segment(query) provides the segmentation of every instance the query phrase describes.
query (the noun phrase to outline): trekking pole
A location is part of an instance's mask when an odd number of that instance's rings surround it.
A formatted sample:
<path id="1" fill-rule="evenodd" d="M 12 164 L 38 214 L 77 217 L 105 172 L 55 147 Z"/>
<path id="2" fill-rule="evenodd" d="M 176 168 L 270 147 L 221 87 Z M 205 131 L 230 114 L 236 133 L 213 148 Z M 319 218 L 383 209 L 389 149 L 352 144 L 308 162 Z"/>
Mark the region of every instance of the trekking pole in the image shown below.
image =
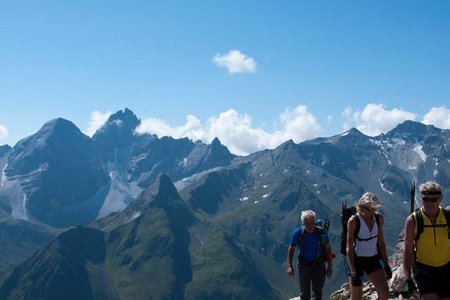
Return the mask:
<path id="1" fill-rule="evenodd" d="M 411 186 L 410 193 L 410 212 L 412 213 L 414 212 L 415 196 L 415 183 L 414 180 Z"/>

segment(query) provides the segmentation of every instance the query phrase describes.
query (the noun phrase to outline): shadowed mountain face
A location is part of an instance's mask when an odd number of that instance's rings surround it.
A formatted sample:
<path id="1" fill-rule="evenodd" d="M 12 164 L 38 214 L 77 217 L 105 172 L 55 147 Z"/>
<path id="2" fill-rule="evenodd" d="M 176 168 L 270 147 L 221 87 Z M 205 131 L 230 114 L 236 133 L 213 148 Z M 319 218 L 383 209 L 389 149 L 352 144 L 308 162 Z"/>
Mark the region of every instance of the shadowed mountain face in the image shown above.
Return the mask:
<path id="1" fill-rule="evenodd" d="M 0 190 L 1 194 L 10 195 L 12 206 L 12 215 L 21 219 L 35 219 L 40 222 L 57 227 L 68 226 L 74 224 L 85 223 L 96 217 L 96 211 L 101 207 L 102 203 L 94 199 L 95 194 L 108 182 L 108 176 L 101 161 L 95 156 L 94 147 L 90 139 L 79 131 L 74 124 L 63 119 L 56 119 L 47 123 L 34 135 L 20 141 L 12 150 L 7 160 L 7 166 L 5 170 L 5 181 Z"/>
<path id="2" fill-rule="evenodd" d="M 210 298 L 221 299 L 254 297 L 259 298 L 277 298 L 278 296 L 252 256 L 237 240 L 222 228 L 213 226 L 201 217 L 194 217 L 193 212 L 179 196 L 167 175 L 160 175 L 140 197 L 124 211 L 101 219 L 92 226 L 96 228 L 78 227 L 61 234 L 57 239 L 44 249 L 13 270 L 0 289 L 1 299 L 26 299 L 27 295 L 33 295 L 47 299 L 175 299 Z M 192 243 L 192 237 L 203 240 L 206 244 L 200 245 Z"/>
<path id="3" fill-rule="evenodd" d="M 412 122 L 405 122 L 385 135 L 369 137 L 354 129 L 334 137 L 317 139 L 298 144 L 288 141 L 273 150 L 266 150 L 244 157 L 234 157 L 216 140 L 210 145 L 192 142 L 186 139 L 159 138 L 148 135 L 130 135 L 131 144 L 124 143 L 102 159 L 109 175 L 111 185 L 121 187 L 116 192 L 132 185 L 136 190 L 145 189 L 119 210 L 97 220 L 92 226 L 104 242 L 105 257 L 96 261 L 83 256 L 85 267 L 80 269 L 81 278 L 88 278 L 90 286 L 85 295 L 108 295 L 109 299 L 148 299 L 149 294 L 157 298 L 217 298 L 222 299 L 243 298 L 285 299 L 298 295 L 298 281 L 285 276 L 284 266 L 290 235 L 299 222 L 300 211 L 313 208 L 320 218 L 331 217 L 330 237 L 336 253 L 339 247 L 340 221 L 340 208 L 343 201 L 352 204 L 366 191 L 374 192 L 381 200 L 385 217 L 385 236 L 388 248 L 392 249 L 409 209 L 409 188 L 412 181 L 436 180 L 444 187 L 444 200 L 449 191 L 450 156 L 447 150 L 450 142 L 450 131 Z M 23 280 L 31 267 L 29 263 L 35 256 L 12 273 L 0 290 L 12 299 L 29 285 Z M 345 280 L 343 258 L 339 255 L 334 262 L 335 274 L 327 283 L 325 289 L 327 295 Z M 176 183 L 177 191 L 167 175 L 156 175 L 163 168 Z M 6 176 L 8 185 L 15 178 Z M 106 195 L 105 202 L 113 199 Z M 70 238 L 77 240 L 78 234 Z M 121 176 L 127 180 L 118 181 Z"/>
<path id="4" fill-rule="evenodd" d="M 27 221 L 19 220 L 15 220 L 11 218 L 4 218 L 0 224 L 0 253 L 2 254 L 2 258 L 0 261 L 0 273 L 12 268 L 23 262 L 26 258 L 30 256 L 35 252 L 43 247 L 52 239 L 57 235 L 58 231 L 52 229 L 45 226 L 37 225 Z"/>
<path id="5" fill-rule="evenodd" d="M 105 257 L 105 247 L 104 243 L 103 232 L 93 229 L 78 227 L 62 234 L 53 242 L 48 246 L 29 259 L 23 264 L 16 268 L 6 280 L 0 290 L 0 298 L 5 299 L 94 299 L 94 293 L 90 279 L 89 269 L 91 265 L 95 265 L 103 261 Z M 104 291 L 98 291 L 102 295 Z"/>

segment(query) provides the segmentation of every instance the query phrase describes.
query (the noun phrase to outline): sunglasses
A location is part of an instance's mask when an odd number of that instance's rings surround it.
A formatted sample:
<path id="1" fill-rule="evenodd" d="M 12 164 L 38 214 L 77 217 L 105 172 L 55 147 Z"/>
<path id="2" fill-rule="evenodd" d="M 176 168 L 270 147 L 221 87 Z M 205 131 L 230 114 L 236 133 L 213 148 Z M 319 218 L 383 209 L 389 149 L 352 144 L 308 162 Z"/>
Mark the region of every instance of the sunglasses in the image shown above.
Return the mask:
<path id="1" fill-rule="evenodd" d="M 422 201 L 425 202 L 430 202 L 434 203 L 438 201 L 440 199 L 437 197 L 435 198 L 422 198 Z"/>
<path id="2" fill-rule="evenodd" d="M 369 211 L 373 211 L 374 209 L 370 207 L 364 206 L 362 206 L 363 209 Z"/>

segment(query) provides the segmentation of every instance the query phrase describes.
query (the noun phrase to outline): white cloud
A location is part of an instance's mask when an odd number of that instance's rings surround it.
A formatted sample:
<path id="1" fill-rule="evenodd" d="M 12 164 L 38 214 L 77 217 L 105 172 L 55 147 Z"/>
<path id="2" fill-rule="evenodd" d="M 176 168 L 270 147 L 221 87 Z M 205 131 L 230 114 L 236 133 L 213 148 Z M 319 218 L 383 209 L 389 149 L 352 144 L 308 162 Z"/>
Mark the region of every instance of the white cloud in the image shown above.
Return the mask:
<path id="1" fill-rule="evenodd" d="M 320 126 L 317 122 L 316 118 L 310 113 L 308 111 L 307 107 L 301 104 L 292 110 L 286 109 L 280 116 L 280 120 L 282 125 L 282 129 L 281 133 L 282 137 L 280 142 L 290 139 L 297 143 L 304 140 L 313 138 L 317 136 L 321 130 Z"/>
<path id="2" fill-rule="evenodd" d="M 215 54 L 212 60 L 213 63 L 220 67 L 226 68 L 230 74 L 239 73 L 255 73 L 257 64 L 253 58 L 249 57 L 242 53 L 238 50 L 230 50 L 228 53 L 223 55 L 219 54 Z"/>
<path id="3" fill-rule="evenodd" d="M 9 136 L 9 132 L 7 128 L 7 127 L 1 124 L 0 125 L 0 141 L 1 139 L 5 139 Z"/>
<path id="4" fill-rule="evenodd" d="M 102 113 L 98 111 L 95 111 L 91 113 L 91 120 L 90 120 L 88 129 L 86 134 L 91 137 L 93 136 L 98 129 L 102 127 L 111 115 L 111 111 L 107 111 L 106 113 Z"/>
<path id="5" fill-rule="evenodd" d="M 431 108 L 429 112 L 425 114 L 421 123 L 433 125 L 439 128 L 444 129 L 450 129 L 450 109 L 448 109 L 444 106 L 440 106 L 442 107 L 435 107 Z"/>
<path id="6" fill-rule="evenodd" d="M 342 113 L 343 121 L 343 125 L 342 123 L 343 130 L 347 130 L 352 127 L 355 127 L 363 133 L 370 136 L 375 136 L 388 131 L 392 129 L 400 123 L 406 120 L 415 120 L 416 116 L 415 114 L 404 110 L 395 108 L 391 110 L 387 110 L 383 104 L 368 103 L 362 111 L 354 111 L 351 107 L 347 107 Z"/>
<path id="7" fill-rule="evenodd" d="M 202 140 L 205 138 L 206 134 L 198 118 L 192 115 L 188 115 L 186 118 L 186 122 L 183 126 L 172 127 L 163 120 L 154 118 L 150 118 L 143 120 L 136 130 L 136 133 L 139 134 L 149 133 L 158 135 L 160 137 L 165 136 L 169 136 L 177 138 L 187 137 L 195 141 L 198 140 Z"/>
<path id="8" fill-rule="evenodd" d="M 137 128 L 136 133 L 141 134 L 148 133 L 160 136 L 171 136 L 175 138 L 187 137 L 193 140 L 201 140 L 209 144 L 216 136 L 233 153 L 240 155 L 245 155 L 268 148 L 273 149 L 290 138 L 297 143 L 307 139 L 317 137 L 321 129 L 315 117 L 309 113 L 306 106 L 299 106 L 291 110 L 288 109 L 278 116 L 280 121 L 278 125 L 282 129 L 271 132 L 267 132 L 261 128 L 253 127 L 251 117 L 246 114 L 241 114 L 233 109 L 221 113 L 217 116 L 210 117 L 203 125 L 199 119 L 191 115 L 187 116 L 186 124 L 176 127 L 172 127 L 163 120 L 150 118 L 142 121 L 141 125 Z"/>
<path id="9" fill-rule="evenodd" d="M 331 124 L 333 120 L 333 116 L 332 115 L 328 115 L 327 118 L 327 125 L 330 125 Z"/>

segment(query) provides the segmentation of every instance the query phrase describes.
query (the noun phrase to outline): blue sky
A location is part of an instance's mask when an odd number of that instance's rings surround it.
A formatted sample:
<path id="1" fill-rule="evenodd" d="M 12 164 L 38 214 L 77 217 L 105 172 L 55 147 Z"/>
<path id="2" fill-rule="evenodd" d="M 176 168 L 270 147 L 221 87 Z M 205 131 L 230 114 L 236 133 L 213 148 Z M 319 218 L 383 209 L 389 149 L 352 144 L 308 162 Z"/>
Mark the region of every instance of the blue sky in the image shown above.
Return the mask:
<path id="1" fill-rule="evenodd" d="M 59 117 L 72 121 L 85 133 L 91 135 L 110 113 L 129 108 L 143 121 L 137 133 L 152 133 L 210 141 L 216 136 L 236 154 L 245 154 L 266 148 L 273 148 L 288 138 L 298 142 L 320 136 L 332 136 L 355 126 L 367 135 L 377 135 L 391 129 L 400 122 L 410 119 L 446 129 L 450 129 L 450 1 L 141 1 L 19 1 L 0 1 L 0 144 L 14 145 L 17 141 L 37 131 L 47 121 Z"/>

